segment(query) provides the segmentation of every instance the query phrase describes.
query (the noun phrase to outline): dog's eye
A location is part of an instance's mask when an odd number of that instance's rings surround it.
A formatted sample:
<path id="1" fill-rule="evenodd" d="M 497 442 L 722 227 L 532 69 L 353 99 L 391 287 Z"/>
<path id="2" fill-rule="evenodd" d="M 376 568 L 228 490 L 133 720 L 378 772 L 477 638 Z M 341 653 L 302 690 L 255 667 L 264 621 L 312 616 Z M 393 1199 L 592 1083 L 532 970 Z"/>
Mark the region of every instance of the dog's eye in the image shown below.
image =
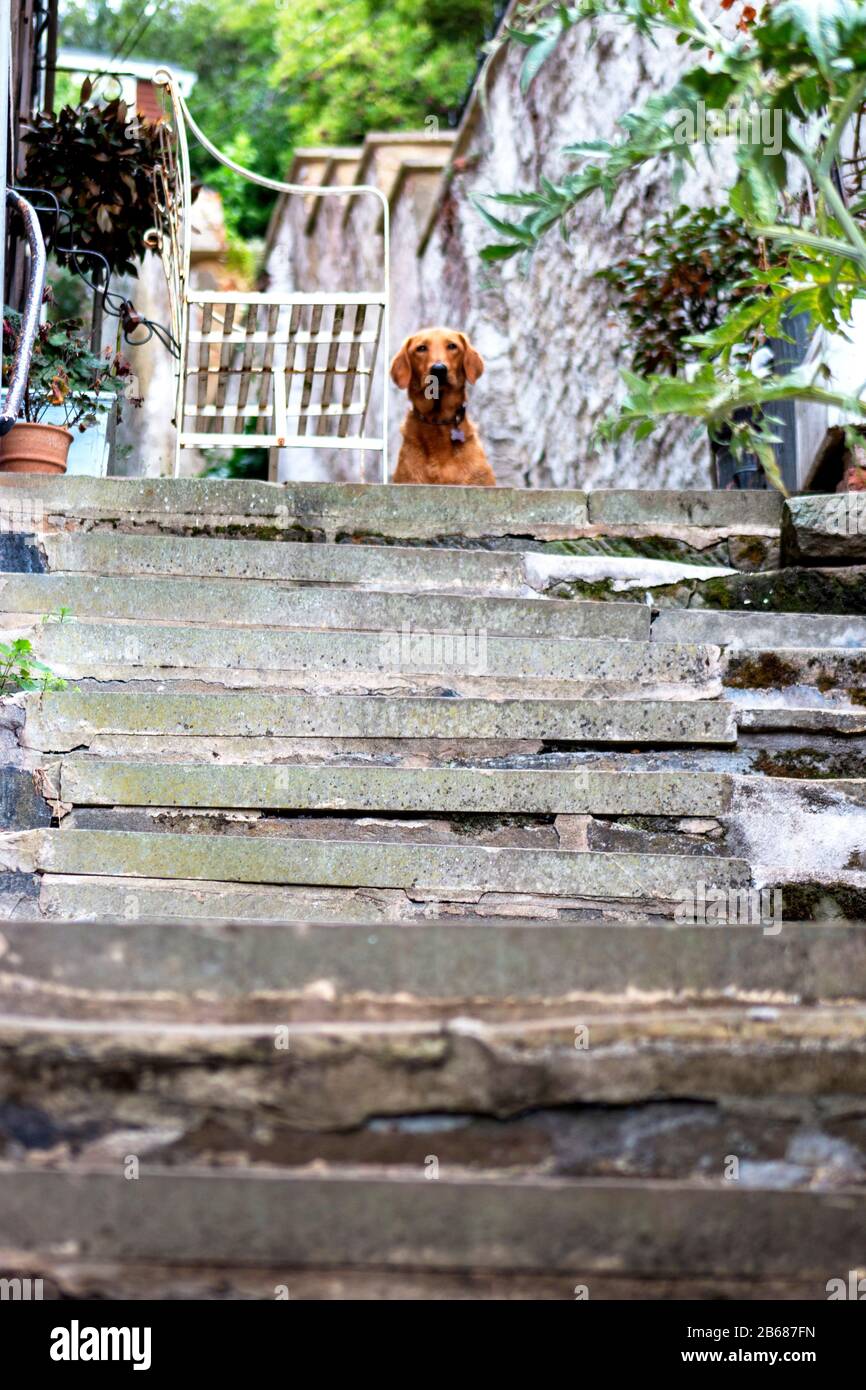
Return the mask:
<path id="1" fill-rule="evenodd" d="M 426 353 L 428 350 L 427 345 L 416 345 L 415 351 L 421 353 Z"/>
<path id="2" fill-rule="evenodd" d="M 457 345 L 453 343 L 448 343 L 446 348 L 450 351 L 457 351 Z"/>

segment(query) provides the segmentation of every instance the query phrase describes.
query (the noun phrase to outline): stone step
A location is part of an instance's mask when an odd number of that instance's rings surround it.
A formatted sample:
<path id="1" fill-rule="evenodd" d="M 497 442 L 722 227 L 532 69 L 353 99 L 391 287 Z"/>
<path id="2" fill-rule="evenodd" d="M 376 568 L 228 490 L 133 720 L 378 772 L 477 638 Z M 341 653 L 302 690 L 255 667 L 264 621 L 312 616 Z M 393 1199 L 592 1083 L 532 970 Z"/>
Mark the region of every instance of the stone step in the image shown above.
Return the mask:
<path id="1" fill-rule="evenodd" d="M 862 1115 L 821 1114 L 818 1105 L 801 1097 L 793 1108 L 783 1097 L 770 1097 L 763 1108 L 697 1100 L 660 1100 L 611 1107 L 587 1105 L 541 1108 L 504 1119 L 474 1115 L 377 1116 L 348 1130 L 303 1130 L 272 1120 L 252 1127 L 243 1114 L 219 1113 L 202 1121 L 194 1114 L 135 1132 L 135 1147 L 150 1168 L 183 1165 L 257 1165 L 351 1169 L 359 1176 L 379 1176 L 379 1168 L 400 1166 L 416 1173 L 429 1171 L 432 1156 L 440 1174 L 483 1175 L 621 1179 L 710 1180 L 725 1176 L 751 1188 L 757 1186 L 788 1190 L 808 1186 L 820 1190 L 847 1185 L 861 1189 L 866 1165 L 866 1121 Z M 74 1114 L 50 1113 L 37 1104 L 38 1123 L 32 1109 L 8 1109 L 0 1115 L 0 1157 L 21 1158 L 41 1159 L 42 1152 L 68 1143 L 77 1169 L 111 1162 L 129 1151 L 131 1134 L 123 1120 L 104 1115 L 91 1119 L 85 1132 Z"/>
<path id="2" fill-rule="evenodd" d="M 735 647 L 724 651 L 722 659 L 724 692 L 744 709 L 763 704 L 792 706 L 837 707 L 853 710 L 866 704 L 866 650 L 856 647 L 825 647 L 818 648 L 801 647 L 769 648 Z"/>
<path id="3" fill-rule="evenodd" d="M 414 812 L 567 814 L 686 816 L 717 816 L 730 809 L 730 779 L 713 773 L 564 771 L 458 768 L 328 767 L 151 764 L 66 757 L 51 777 L 60 801 L 69 806 L 134 806 Z"/>
<path id="4" fill-rule="evenodd" d="M 866 648 L 866 617 L 845 616 L 826 614 L 717 611 L 709 609 L 687 609 L 667 608 L 661 610 L 653 620 L 652 635 L 654 639 L 668 642 L 711 643 L 730 648 L 778 651 L 789 648 Z"/>
<path id="5" fill-rule="evenodd" d="M 782 511 L 781 497 L 773 492 L 677 491 L 604 491 L 591 494 L 561 489 L 527 490 L 368 484 L 298 483 L 276 484 L 209 479 L 139 479 L 64 477 L 50 480 L 12 475 L 0 479 L 0 515 L 5 511 L 21 532 L 69 528 L 74 520 L 118 529 L 149 530 L 171 534 L 195 534 L 332 541 L 337 539 L 430 540 L 462 546 L 468 540 L 549 540 L 579 536 L 592 528 L 625 527 L 707 528 L 736 534 L 778 532 Z"/>
<path id="6" fill-rule="evenodd" d="M 824 1097 L 826 1111 L 862 1113 L 861 1097 L 866 1076 L 863 1005 L 760 1008 L 738 1005 L 621 1011 L 588 1006 L 569 1007 L 559 1016 L 513 1016 L 503 1021 L 463 1016 L 386 1020 L 290 1020 L 266 1005 L 247 1009 L 253 1021 L 200 1023 L 163 1016 L 152 1019 L 126 1018 L 122 995 L 112 1019 L 91 1018 L 60 1009 L 36 1018 L 17 1011 L 0 1013 L 0 1081 L 20 1105 L 54 1119 L 74 1115 L 84 1130 L 95 1132 L 108 1120 L 131 1129 L 232 1117 L 321 1131 L 359 1126 L 376 1117 L 447 1114 L 513 1116 L 541 1106 L 632 1105 L 661 1099 L 718 1103 L 736 1099 L 744 1109 L 776 1096 L 792 1112 L 806 1112 L 817 1097 Z M 321 980 L 310 993 L 326 993 L 329 982 Z"/>
<path id="7" fill-rule="evenodd" d="M 2 927 L 4 965 L 1 1009 L 7 1016 L 44 1017 L 62 1007 L 67 1018 L 112 1021 L 121 1005 L 124 1019 L 196 1023 L 258 1021 L 355 1021 L 476 1017 L 504 1021 L 586 1009 L 630 1014 L 688 1005 L 703 1009 L 739 1003 L 752 1010 L 752 1022 L 774 1022 L 780 1010 L 808 1001 L 866 1001 L 866 924 L 783 922 L 769 927 L 531 921 L 484 923 L 468 920 L 392 924 L 199 922 L 190 921 L 5 922 Z"/>
<path id="8" fill-rule="evenodd" d="M 192 1168 L 150 1172 L 146 1181 L 125 1181 L 120 1163 L 116 1167 L 65 1172 L 10 1163 L 0 1166 L 1 1244 L 11 1250 L 84 1252 L 92 1261 L 199 1266 L 271 1266 L 273 1282 L 295 1296 L 293 1272 L 322 1269 L 442 1274 L 460 1269 L 490 1275 L 514 1271 L 562 1278 L 564 1298 L 592 1296 L 594 1277 L 607 1278 L 612 1271 L 645 1279 L 707 1278 L 803 1280 L 814 1284 L 813 1298 L 827 1298 L 828 1279 L 836 1273 L 847 1288 L 847 1271 L 859 1269 L 866 1232 L 866 1207 L 857 1188 L 832 1191 L 745 1189 L 731 1182 L 693 1183 L 483 1177 L 445 1174 L 430 1182 L 423 1171 L 407 1170 L 362 1177 L 352 1173 L 210 1171 Z"/>
<path id="9" fill-rule="evenodd" d="M 725 560 L 722 565 L 707 562 L 701 551 L 671 537 L 669 559 L 639 555 L 638 550 L 655 548 L 652 539 L 612 540 L 590 535 L 575 543 L 587 551 L 580 556 L 542 551 L 516 551 L 442 548 L 419 544 L 412 546 L 307 542 L 293 545 L 253 540 L 236 541 L 201 537 L 153 535 L 110 531 L 43 533 L 38 554 L 32 553 L 28 566 L 7 563 L 9 571 L 126 576 L 181 576 L 214 579 L 267 580 L 296 587 L 311 584 L 382 591 L 499 594 L 514 597 L 536 597 L 564 583 L 569 590 L 581 579 L 591 587 L 591 597 L 643 599 L 645 591 L 663 591 L 664 602 L 672 601 L 668 592 L 683 595 L 673 600 L 683 603 L 707 589 L 712 579 L 724 576 L 724 583 L 764 582 L 763 574 L 742 575 L 713 546 L 710 557 Z"/>
<path id="10" fill-rule="evenodd" d="M 285 588 L 268 581 L 253 580 L 141 577 L 94 577 L 75 574 L 0 575 L 0 615 L 51 614 L 66 608 L 71 618 L 148 620 L 178 624 L 213 624 L 216 615 L 222 615 L 226 625 L 294 629 L 371 631 L 404 630 L 411 633 L 490 634 L 546 637 L 650 639 L 650 612 L 639 604 L 600 604 L 553 600 L 356 591 L 321 587 Z"/>
<path id="11" fill-rule="evenodd" d="M 108 876 L 109 872 L 41 873 L 38 877 L 21 870 L 0 875 L 0 891 L 5 890 L 4 914 L 22 919 L 35 914 L 48 919 L 92 921 L 107 918 L 214 921 L 229 918 L 245 921 L 343 923 L 364 924 L 426 922 L 435 917 L 464 918 L 491 925 L 528 916 L 550 921 L 671 921 L 684 899 L 661 896 L 624 898 L 620 894 L 621 883 L 609 873 L 592 885 L 593 891 L 570 897 L 552 896 L 549 891 L 533 892 L 526 882 L 516 892 L 473 892 L 457 888 L 443 890 L 316 886 L 286 886 L 191 879 L 173 881 L 158 877 Z M 808 899 L 819 907 L 829 900 L 830 911 L 816 911 L 810 915 L 840 918 L 853 897 L 848 893 L 841 907 L 821 888 Z M 605 851 L 596 857 L 611 862 L 617 857 Z M 162 839 L 167 835 L 147 832 L 149 839 Z M 803 910 L 799 900 L 789 916 Z M 694 893 L 694 883 L 685 892 Z"/>
<path id="12" fill-rule="evenodd" d="M 261 692 L 169 693 L 69 690 L 17 696 L 26 711 L 21 741 L 27 746 L 48 751 L 64 751 L 87 744 L 100 735 L 161 736 L 176 739 L 208 736 L 258 739 L 465 740 L 540 740 L 584 744 L 719 745 L 736 743 L 737 730 L 731 705 L 712 700 L 678 703 L 644 700 L 505 700 L 339 696 L 278 696 Z"/>
<path id="13" fill-rule="evenodd" d="M 849 615 L 862 619 L 866 611 L 866 564 L 834 567 L 799 567 L 732 574 L 722 578 L 694 583 L 686 599 L 691 607 L 727 611 L 738 610 L 766 613 Z M 675 595 L 675 601 L 683 602 L 682 595 Z"/>
<path id="14" fill-rule="evenodd" d="M 790 564 L 863 564 L 866 559 L 866 500 L 862 493 L 850 492 L 831 496 L 805 495 L 788 499 L 783 510 L 783 540 L 785 561 Z"/>
<path id="15" fill-rule="evenodd" d="M 473 694 L 484 690 L 527 693 L 622 694 L 653 698 L 693 698 L 718 694 L 719 648 L 603 639 L 504 637 L 472 633 L 439 635 L 396 631 L 335 633 L 196 626 L 183 627 L 132 622 L 114 624 L 82 621 L 42 624 L 33 633 L 34 653 L 60 676 L 70 679 L 128 680 L 192 678 L 219 685 L 252 687 L 274 685 L 280 688 L 349 689 L 362 693 L 391 688 L 446 689 Z"/>
<path id="16" fill-rule="evenodd" d="M 220 835 L 45 829 L 2 836 L 0 850 L 6 867 L 20 872 L 222 882 L 226 884 L 284 885 L 400 889 L 412 896 L 441 896 L 447 899 L 489 893 L 663 901 L 695 892 L 696 885 L 741 886 L 752 882 L 748 864 L 740 859 L 717 857 L 579 852 L 474 845 L 464 848 L 451 845 Z"/>
<path id="17" fill-rule="evenodd" d="M 411 592 L 501 593 L 512 597 L 533 596 L 525 577 L 523 553 L 462 549 L 458 560 L 451 549 L 322 543 L 288 544 L 249 540 L 242 541 L 94 531 L 44 535 L 41 541 L 48 571 L 113 576 L 181 576 L 220 579 L 264 580 L 295 585 L 313 584 Z"/>

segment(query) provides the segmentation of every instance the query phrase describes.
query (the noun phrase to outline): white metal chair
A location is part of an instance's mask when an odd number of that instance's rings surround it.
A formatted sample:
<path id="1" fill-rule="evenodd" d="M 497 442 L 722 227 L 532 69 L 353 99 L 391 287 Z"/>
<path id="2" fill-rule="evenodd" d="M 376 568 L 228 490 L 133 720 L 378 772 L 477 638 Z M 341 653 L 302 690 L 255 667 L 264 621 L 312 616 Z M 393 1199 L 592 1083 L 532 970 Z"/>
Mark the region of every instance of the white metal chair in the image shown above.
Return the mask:
<path id="1" fill-rule="evenodd" d="M 174 469 L 177 476 L 182 448 L 241 447 L 346 449 L 381 452 L 383 481 L 388 482 L 387 441 L 389 281 L 389 206 L 383 191 L 371 185 L 323 186 L 290 184 L 260 176 L 229 159 L 208 140 L 191 116 L 174 73 L 163 68 L 154 80 L 168 89 L 172 116 L 161 125 L 162 163 L 157 179 L 158 224 L 147 240 L 161 255 L 168 283 L 173 334 L 179 347 L 176 407 L 177 440 Z M 380 201 L 383 221 L 383 288 L 376 292 L 252 293 L 200 290 L 190 287 L 191 189 L 187 129 L 216 161 L 261 187 L 302 197 L 371 195 Z M 382 384 L 382 428 L 375 438 L 364 433 L 378 355 Z M 253 436 L 243 426 L 254 420 Z"/>

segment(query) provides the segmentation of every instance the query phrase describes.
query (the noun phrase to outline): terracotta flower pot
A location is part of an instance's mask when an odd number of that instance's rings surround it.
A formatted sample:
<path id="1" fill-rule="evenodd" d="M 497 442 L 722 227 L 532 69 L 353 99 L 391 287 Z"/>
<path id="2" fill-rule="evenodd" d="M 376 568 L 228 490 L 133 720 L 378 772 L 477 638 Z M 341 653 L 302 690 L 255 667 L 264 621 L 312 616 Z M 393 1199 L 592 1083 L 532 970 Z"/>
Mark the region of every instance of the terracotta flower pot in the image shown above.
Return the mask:
<path id="1" fill-rule="evenodd" d="M 0 471 L 5 472 L 44 474 L 61 474 L 66 471 L 68 451 L 73 440 L 72 432 L 63 427 L 45 423 L 17 422 L 8 433 L 0 437 Z"/>

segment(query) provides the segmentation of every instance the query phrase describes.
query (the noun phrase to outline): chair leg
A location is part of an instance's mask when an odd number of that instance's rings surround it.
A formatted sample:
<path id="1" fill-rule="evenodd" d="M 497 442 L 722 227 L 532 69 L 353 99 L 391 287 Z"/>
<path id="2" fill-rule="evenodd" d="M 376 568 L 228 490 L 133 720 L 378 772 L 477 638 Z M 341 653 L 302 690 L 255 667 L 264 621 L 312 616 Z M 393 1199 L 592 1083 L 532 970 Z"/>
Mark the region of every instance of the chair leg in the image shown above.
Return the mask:
<path id="1" fill-rule="evenodd" d="M 269 457 L 268 466 L 268 481 L 273 482 L 278 482 L 278 477 L 279 457 L 280 451 L 278 447 L 271 447 L 268 452 Z"/>

